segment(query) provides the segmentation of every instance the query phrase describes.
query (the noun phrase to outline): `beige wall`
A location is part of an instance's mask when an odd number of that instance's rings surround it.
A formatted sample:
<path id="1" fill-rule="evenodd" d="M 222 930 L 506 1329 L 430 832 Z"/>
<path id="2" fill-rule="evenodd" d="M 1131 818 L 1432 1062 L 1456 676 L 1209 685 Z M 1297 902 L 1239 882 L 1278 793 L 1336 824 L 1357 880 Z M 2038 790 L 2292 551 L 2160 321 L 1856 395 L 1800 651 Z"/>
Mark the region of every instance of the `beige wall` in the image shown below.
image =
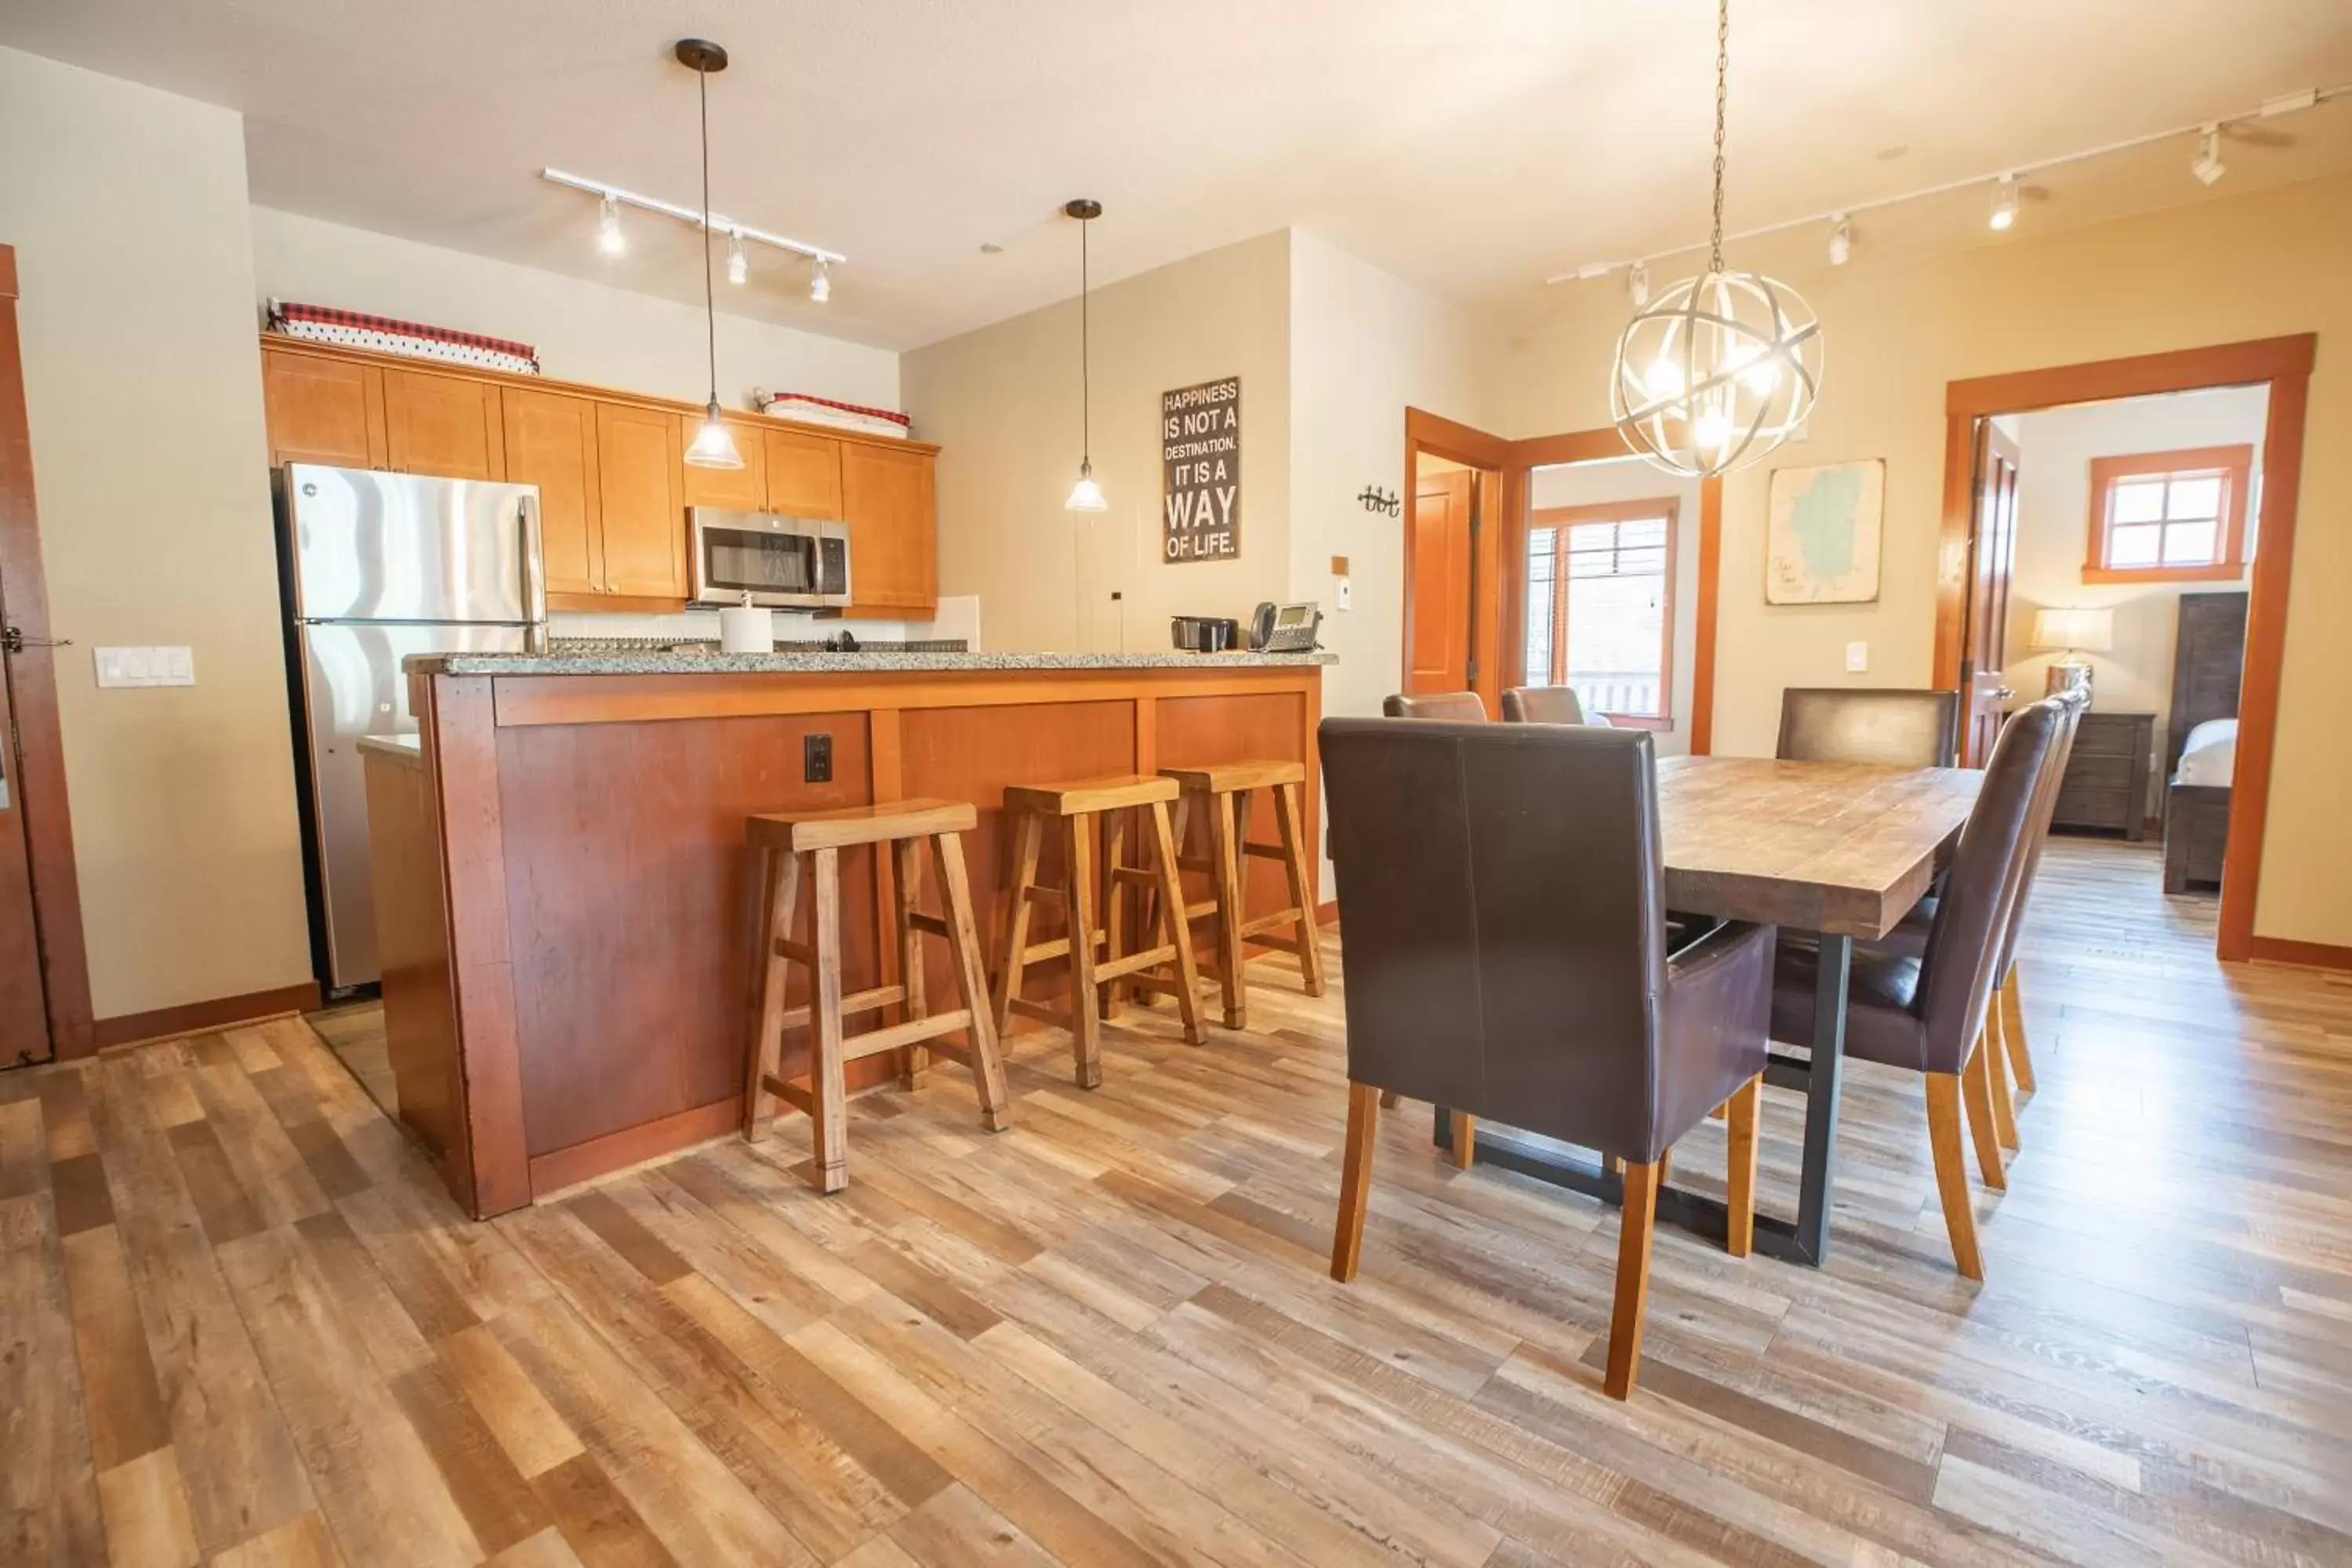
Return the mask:
<path id="1" fill-rule="evenodd" d="M 252 303 L 254 279 L 241 121 L 232 112 L 0 48 L 0 240 L 17 247 L 29 422 L 53 625 L 75 644 L 58 661 L 64 744 L 95 1010 L 100 1018 L 297 984 L 310 975 Z M 98 690 L 89 648 L 109 644 L 192 646 L 197 685 L 184 689 Z"/>
<path id="2" fill-rule="evenodd" d="M 695 401 L 707 397 L 709 384 L 703 311 L 696 307 L 545 271 L 257 206 L 250 213 L 257 295 L 333 306 L 530 342 L 549 376 Z M 717 325 L 719 398 L 730 407 L 748 407 L 751 387 L 800 391 L 870 406 L 898 408 L 898 354 L 721 312 Z"/>
<path id="3" fill-rule="evenodd" d="M 938 468 L 941 592 L 981 596 L 988 647 L 998 650 L 1154 651 L 1171 647 L 1167 616 L 1179 613 L 1247 617 L 1258 601 L 1285 598 L 1289 568 L 1290 371 L 1287 349 L 1289 241 L 1279 230 L 1096 289 L 1092 301 L 1092 461 L 1110 510 L 1089 515 L 1062 510 L 1080 459 L 1079 310 L 1075 299 L 908 353 L 900 363 L 907 407 L 923 438 L 945 444 Z M 1159 438 L 1160 393 L 1235 374 L 1241 378 L 1243 482 L 1240 556 L 1231 561 L 1165 564 L 1160 558 L 1162 479 Z"/>
<path id="4" fill-rule="evenodd" d="M 2103 607 L 2115 612 L 2113 651 L 2084 656 L 2094 668 L 2095 707 L 2103 710 L 2154 712 L 2155 716 L 2149 810 L 2161 807 L 2163 754 L 2168 721 L 2178 603 L 2182 594 L 2242 588 L 2245 575 L 2231 583 L 2084 584 L 2081 578 L 2087 543 L 2090 463 L 2095 458 L 2225 445 L 2252 445 L 2257 453 L 2252 494 L 2259 495 L 2260 458 L 2268 400 L 2265 388 L 2252 387 L 2082 405 L 2021 416 L 2011 423 L 2020 446 L 2020 501 L 2006 643 L 2008 683 L 2027 698 L 2045 690 L 2047 668 L 2062 655 L 2033 650 L 2031 638 L 2035 612 L 2045 606 Z"/>
<path id="5" fill-rule="evenodd" d="M 2352 447 L 2330 437 L 2352 423 L 2352 374 L 2331 348 L 2352 333 L 2352 177 L 2339 177 L 2046 236 L 2020 233 L 2000 243 L 1925 260 L 1791 272 L 1825 324 L 1828 374 L 1808 439 L 1726 484 L 1716 747 L 1738 754 L 1769 751 L 1780 689 L 1798 684 L 1923 684 L 1930 678 L 1946 382 L 1955 378 L 2304 331 L 2323 337 L 2311 395 L 2275 767 L 2255 930 L 2270 937 L 2351 945 L 2352 818 L 2338 808 L 2336 781 L 2352 763 L 2352 620 L 2336 605 L 2352 583 Z M 1774 463 L 1810 464 L 1870 458 L 1888 462 L 1882 595 L 1873 605 L 1767 607 L 1762 601 L 1764 494 Z M 1511 435 L 1605 426 L 1607 370 L 1625 310 L 1622 289 L 1591 284 L 1565 303 L 1552 326 L 1513 347 Z M 1849 638 L 1869 641 L 1873 669 L 1864 678 L 1843 674 L 1842 651 Z"/>

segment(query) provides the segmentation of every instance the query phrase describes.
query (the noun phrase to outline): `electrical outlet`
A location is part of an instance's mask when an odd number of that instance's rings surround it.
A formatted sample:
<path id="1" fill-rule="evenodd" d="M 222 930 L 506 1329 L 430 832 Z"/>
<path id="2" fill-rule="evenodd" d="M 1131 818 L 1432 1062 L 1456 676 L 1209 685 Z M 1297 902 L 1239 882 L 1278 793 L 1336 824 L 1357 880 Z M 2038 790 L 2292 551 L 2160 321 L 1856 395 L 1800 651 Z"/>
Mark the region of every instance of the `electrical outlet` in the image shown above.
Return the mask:
<path id="1" fill-rule="evenodd" d="M 1352 601 L 1351 578 L 1343 575 L 1338 578 L 1335 592 L 1336 608 L 1339 611 L 1347 611 L 1351 608 Z"/>
<path id="2" fill-rule="evenodd" d="M 807 734 L 803 740 L 804 782 L 812 784 L 831 783 L 833 778 L 833 739 L 829 731 Z"/>
<path id="3" fill-rule="evenodd" d="M 1845 658 L 1845 670 L 1850 673 L 1863 673 L 1867 671 L 1869 667 L 1867 643 L 1864 641 L 1853 641 L 1846 644 Z"/>

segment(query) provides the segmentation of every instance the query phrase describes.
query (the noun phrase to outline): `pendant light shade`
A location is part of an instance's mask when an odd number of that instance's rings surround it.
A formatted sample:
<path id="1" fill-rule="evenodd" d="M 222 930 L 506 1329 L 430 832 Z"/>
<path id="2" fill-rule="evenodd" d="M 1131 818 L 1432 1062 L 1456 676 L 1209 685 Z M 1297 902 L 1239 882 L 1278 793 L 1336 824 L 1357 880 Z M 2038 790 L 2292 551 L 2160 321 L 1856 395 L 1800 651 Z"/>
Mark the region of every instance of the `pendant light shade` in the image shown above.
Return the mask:
<path id="1" fill-rule="evenodd" d="M 1728 0 L 1718 0 L 1713 226 L 1708 268 L 1699 276 L 1675 283 L 1641 304 L 1619 339 L 1610 387 L 1612 419 L 1629 446 L 1656 468 L 1682 477 L 1706 478 L 1731 471 L 1764 457 L 1801 427 L 1811 413 L 1822 370 L 1819 320 L 1796 291 L 1762 275 L 1727 270 L 1723 258 L 1724 148 L 1727 78 Z"/>
<path id="2" fill-rule="evenodd" d="M 1090 458 L 1090 354 L 1088 283 L 1087 225 L 1103 211 L 1098 202 L 1082 198 L 1066 203 L 1065 215 L 1078 221 L 1081 232 L 1081 363 L 1082 384 L 1082 459 L 1078 477 L 1066 502 L 1066 510 L 1076 512 L 1103 512 L 1108 504 L 1093 475 Z"/>
<path id="3" fill-rule="evenodd" d="M 708 109 L 708 75 L 725 68 L 729 58 L 724 48 L 705 39 L 681 39 L 675 47 L 676 58 L 697 72 L 700 111 L 702 187 L 702 247 L 706 292 L 707 352 L 710 378 L 710 391 L 704 419 L 682 458 L 686 465 L 718 469 L 739 469 L 745 466 L 730 432 L 721 418 L 717 389 L 715 353 L 715 293 L 712 281 Z"/>

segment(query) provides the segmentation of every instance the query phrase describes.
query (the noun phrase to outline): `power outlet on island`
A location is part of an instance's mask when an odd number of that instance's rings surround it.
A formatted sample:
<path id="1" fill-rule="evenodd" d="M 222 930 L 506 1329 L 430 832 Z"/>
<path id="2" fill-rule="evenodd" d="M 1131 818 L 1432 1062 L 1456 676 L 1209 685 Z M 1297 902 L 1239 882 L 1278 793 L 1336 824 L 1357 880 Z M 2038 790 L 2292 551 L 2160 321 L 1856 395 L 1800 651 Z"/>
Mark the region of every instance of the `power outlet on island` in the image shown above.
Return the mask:
<path id="1" fill-rule="evenodd" d="M 833 778 L 833 739 L 829 731 L 807 734 L 803 740 L 804 782 L 812 784 L 831 783 Z"/>

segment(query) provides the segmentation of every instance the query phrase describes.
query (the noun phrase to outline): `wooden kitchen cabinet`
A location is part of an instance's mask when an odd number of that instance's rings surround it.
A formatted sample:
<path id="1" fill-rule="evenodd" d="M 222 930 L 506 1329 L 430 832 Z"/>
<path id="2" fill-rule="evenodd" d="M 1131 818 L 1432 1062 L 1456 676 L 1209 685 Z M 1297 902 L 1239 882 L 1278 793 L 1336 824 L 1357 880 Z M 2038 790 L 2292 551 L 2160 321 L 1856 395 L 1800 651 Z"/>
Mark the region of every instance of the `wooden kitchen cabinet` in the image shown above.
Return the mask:
<path id="1" fill-rule="evenodd" d="M 925 450 L 899 450 L 877 444 L 840 443 L 842 513 L 849 531 L 853 605 L 859 609 L 931 612 L 937 604 L 936 567 L 937 551 L 932 454 Z"/>
<path id="2" fill-rule="evenodd" d="M 272 348 L 263 353 L 265 404 L 271 467 L 291 462 L 308 462 L 355 468 L 386 467 L 382 371 L 375 366 Z"/>
<path id="3" fill-rule="evenodd" d="M 731 419 L 726 421 L 744 466 L 738 469 L 720 469 L 685 465 L 682 471 L 684 504 L 757 512 L 763 509 L 765 490 L 764 434 L 757 428 Z M 681 458 L 702 422 L 703 415 L 680 416 L 678 425 Z"/>
<path id="4" fill-rule="evenodd" d="M 688 593 L 680 422 L 673 413 L 614 403 L 597 405 L 597 456 L 604 584 L 612 595 L 684 601 Z"/>
<path id="5" fill-rule="evenodd" d="M 397 471 L 463 479 L 503 480 L 507 476 L 499 387 L 494 384 L 467 377 L 386 369 L 383 374 L 385 438 L 389 465 Z"/>
<path id="6" fill-rule="evenodd" d="M 800 517 L 836 520 L 842 516 L 842 442 L 797 431 L 771 429 L 762 433 L 766 472 L 766 509 Z"/>
<path id="7" fill-rule="evenodd" d="M 533 484 L 539 488 L 545 589 L 550 595 L 599 594 L 604 592 L 597 404 L 589 398 L 510 387 L 502 390 L 502 422 L 508 479 L 514 482 Z"/>

